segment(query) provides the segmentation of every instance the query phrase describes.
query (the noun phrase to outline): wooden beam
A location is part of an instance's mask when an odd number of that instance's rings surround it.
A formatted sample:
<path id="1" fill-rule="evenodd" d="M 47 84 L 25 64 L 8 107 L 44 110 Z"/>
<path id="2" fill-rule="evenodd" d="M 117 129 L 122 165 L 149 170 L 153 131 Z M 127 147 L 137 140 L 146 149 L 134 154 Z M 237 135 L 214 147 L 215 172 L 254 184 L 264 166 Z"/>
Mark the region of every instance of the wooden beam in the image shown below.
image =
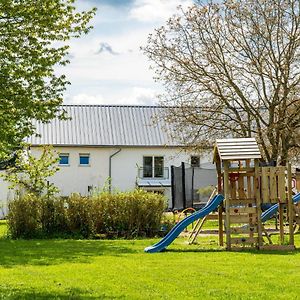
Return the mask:
<path id="1" fill-rule="evenodd" d="M 269 192 L 269 178 L 270 168 L 268 167 L 263 167 L 261 168 L 262 172 L 261 181 L 262 198 L 262 202 L 265 203 L 269 203 L 270 199 Z"/>
<path id="2" fill-rule="evenodd" d="M 257 232 L 257 226 L 243 226 L 241 227 L 231 227 L 231 232 L 235 234 L 248 234 L 252 232 L 253 233 Z"/>
<path id="3" fill-rule="evenodd" d="M 218 211 L 218 226 L 219 232 L 218 230 L 219 236 L 219 246 L 223 247 L 224 243 L 223 236 L 223 210 L 224 206 L 222 202 L 220 206 L 219 204 Z"/>
<path id="4" fill-rule="evenodd" d="M 269 242 L 269 244 L 273 244 L 270 236 L 264 226 L 262 226 L 262 229 Z"/>
<path id="5" fill-rule="evenodd" d="M 202 228 L 204 224 L 207 219 L 208 215 L 207 215 L 202 219 L 198 219 L 198 220 L 192 232 L 189 237 L 188 242 L 189 244 L 193 244 L 195 241 L 200 232 L 200 231 Z"/>
<path id="6" fill-rule="evenodd" d="M 256 207 L 232 207 L 234 208 L 230 208 L 230 211 L 229 209 L 231 215 L 234 214 L 256 214 L 257 210 L 256 211 Z"/>
<path id="7" fill-rule="evenodd" d="M 256 244 L 258 242 L 258 238 L 252 237 L 253 238 L 247 237 L 234 237 L 236 238 L 231 238 L 231 244 L 234 245 L 247 245 Z"/>
<path id="8" fill-rule="evenodd" d="M 254 224 L 257 222 L 257 216 L 258 215 L 254 214 L 251 216 L 250 216 L 247 214 L 238 214 L 234 215 L 230 215 L 230 220 L 232 224 L 241 224 L 245 223 Z"/>
<path id="9" fill-rule="evenodd" d="M 249 167 L 245 166 L 247 167 L 236 168 L 238 167 L 230 167 L 229 170 L 230 174 L 232 172 L 249 172 L 251 175 L 252 171 L 254 174 L 255 169 L 253 167 Z"/>
<path id="10" fill-rule="evenodd" d="M 230 201 L 231 205 L 244 205 L 242 206 L 249 204 L 256 204 L 256 202 L 255 198 L 251 198 L 253 199 L 231 199 Z"/>
<path id="11" fill-rule="evenodd" d="M 288 185 L 288 210 L 289 228 L 289 245 L 294 245 L 294 210 L 292 196 L 292 178 L 291 165 L 292 164 L 288 163 L 287 177 Z"/>
<path id="12" fill-rule="evenodd" d="M 254 161 L 255 167 L 254 188 L 254 194 L 256 198 L 257 216 L 257 223 L 258 241 L 258 245 L 259 247 L 263 245 L 262 231 L 261 214 L 261 205 L 260 190 L 259 171 L 259 162 L 257 159 Z"/>
<path id="13" fill-rule="evenodd" d="M 279 203 L 279 210 L 278 208 L 279 216 L 279 226 L 280 240 L 280 244 L 283 245 L 284 243 L 284 226 L 283 219 L 284 209 L 284 205 L 283 203 Z"/>
<path id="14" fill-rule="evenodd" d="M 244 188 L 244 178 L 240 176 L 239 175 L 238 182 L 238 194 L 239 198 L 246 198 L 246 196 Z"/>
<path id="15" fill-rule="evenodd" d="M 231 241 L 230 222 L 230 211 L 229 213 L 230 205 L 230 199 L 229 180 L 229 163 L 228 161 L 224 161 L 224 186 L 225 206 L 225 211 L 226 215 L 225 219 L 226 225 L 226 246 L 227 250 L 230 250 L 231 248 Z"/>
<path id="16" fill-rule="evenodd" d="M 278 172 L 278 196 L 279 200 L 281 203 L 285 203 L 286 201 L 286 188 L 285 171 L 285 167 L 281 166 L 279 166 L 278 168 L 277 166 Z"/>
<path id="17" fill-rule="evenodd" d="M 218 220 L 218 214 L 209 214 L 211 215 L 207 215 L 206 220 Z"/>
<path id="18" fill-rule="evenodd" d="M 260 247 L 259 246 L 259 250 L 264 250 L 271 251 L 269 250 L 282 251 L 291 251 L 295 250 L 295 246 L 293 245 L 265 245 Z"/>
<path id="19" fill-rule="evenodd" d="M 252 186 L 251 182 L 252 176 L 249 176 L 247 173 L 247 198 L 251 198 L 253 197 L 252 194 Z M 246 167 L 249 168 L 250 168 L 250 160 L 247 160 L 246 163 Z M 253 175 L 254 177 L 255 168 L 251 168 L 253 169 Z"/>
<path id="20" fill-rule="evenodd" d="M 276 203 L 278 201 L 277 186 L 276 180 L 275 167 L 270 167 L 270 198 L 270 202 L 272 203 Z"/>

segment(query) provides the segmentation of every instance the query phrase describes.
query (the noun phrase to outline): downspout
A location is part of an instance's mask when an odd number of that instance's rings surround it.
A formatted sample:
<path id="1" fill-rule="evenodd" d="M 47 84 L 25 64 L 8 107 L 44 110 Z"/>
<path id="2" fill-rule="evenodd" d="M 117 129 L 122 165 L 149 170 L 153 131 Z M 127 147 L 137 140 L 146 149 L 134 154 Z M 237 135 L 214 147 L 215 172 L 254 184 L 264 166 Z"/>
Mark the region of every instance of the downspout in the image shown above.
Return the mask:
<path id="1" fill-rule="evenodd" d="M 122 149 L 120 147 L 120 149 L 116 151 L 116 152 L 111 155 L 110 154 L 109 161 L 109 193 L 111 193 L 112 176 L 112 158 L 116 155 L 121 152 Z"/>

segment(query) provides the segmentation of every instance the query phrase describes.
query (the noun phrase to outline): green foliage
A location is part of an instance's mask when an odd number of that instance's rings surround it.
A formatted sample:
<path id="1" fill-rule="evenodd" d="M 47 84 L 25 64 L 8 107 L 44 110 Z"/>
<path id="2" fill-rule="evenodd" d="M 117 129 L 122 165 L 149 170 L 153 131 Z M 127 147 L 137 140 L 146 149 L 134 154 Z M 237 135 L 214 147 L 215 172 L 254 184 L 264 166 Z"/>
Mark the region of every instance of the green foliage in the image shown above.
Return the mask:
<path id="1" fill-rule="evenodd" d="M 18 197 L 9 203 L 8 223 L 9 233 L 13 238 L 49 237 L 54 236 L 64 236 L 68 235 L 86 238 L 105 237 L 123 237 L 128 238 L 142 236 L 153 236 L 160 232 L 162 217 L 165 207 L 165 198 L 161 195 L 147 192 L 143 190 L 135 190 L 130 192 L 111 194 L 104 192 L 92 197 L 83 197 L 78 194 L 74 194 L 65 199 L 52 197 L 48 198 L 28 195 L 24 197 Z M 30 212 L 31 206 L 34 206 Z"/>
<path id="2" fill-rule="evenodd" d="M 67 55 L 69 47 L 68 43 L 70 39 L 86 33 L 92 28 L 87 24 L 95 13 L 95 9 L 87 12 L 76 12 L 73 0 L 28 0 L 24 1 L 6 0 L 0 2 L 0 59 L 1 63 L 0 92 L 0 160 L 7 154 L 19 147 L 24 138 L 34 133 L 33 119 L 40 121 L 46 121 L 57 116 L 63 117 L 64 113 L 58 107 L 62 102 L 62 96 L 68 82 L 64 75 L 55 74 L 54 67 L 58 65 L 64 65 L 68 63 Z"/>
<path id="3" fill-rule="evenodd" d="M 9 210 L 8 219 L 8 230 L 12 238 L 18 238 L 20 237 L 25 238 L 29 238 L 33 236 L 38 236 L 40 228 L 41 210 L 40 201 L 36 196 L 32 195 L 27 195 L 19 197 L 21 196 L 16 197 L 13 201 L 9 202 L 8 206 Z"/>
<path id="4" fill-rule="evenodd" d="M 132 192 L 121 192 L 114 194 L 102 193 L 92 199 L 94 208 L 96 232 L 104 234 L 110 234 L 114 236 L 134 237 L 135 236 L 152 236 L 157 233 L 160 227 L 163 212 L 165 208 L 165 198 L 161 195 L 147 192 L 141 189 L 137 189 Z"/>
<path id="5" fill-rule="evenodd" d="M 161 235 L 164 235 L 170 231 L 176 224 L 176 219 L 174 214 L 172 213 L 164 213 L 163 218 L 162 216 L 161 227 Z"/>
<path id="6" fill-rule="evenodd" d="M 197 190 L 197 192 L 200 196 L 202 198 L 209 198 L 214 190 L 215 188 L 215 187 L 210 185 L 210 186 L 203 187 Z"/>
<path id="7" fill-rule="evenodd" d="M 57 166 L 57 163 L 59 159 L 57 152 L 50 146 L 46 146 L 41 149 L 41 154 L 38 158 L 29 151 L 31 150 L 18 150 L 15 165 L 8 168 L 4 174 L 2 175 L 5 180 L 11 183 L 10 188 L 12 189 L 17 188 L 17 191 L 24 191 L 27 193 L 32 194 L 36 196 L 43 196 L 47 195 L 48 197 L 52 196 L 58 192 L 57 186 L 56 188 L 53 183 L 48 182 L 48 178 L 54 175 L 59 169 Z"/>
<path id="8" fill-rule="evenodd" d="M 66 216 L 65 201 L 61 198 L 45 198 L 37 201 L 40 202 L 41 213 L 40 218 L 40 222 L 39 226 L 41 229 L 41 236 L 54 236 L 60 233 L 68 232 L 67 215 Z"/>
<path id="9" fill-rule="evenodd" d="M 86 238 L 93 235 L 95 230 L 94 227 L 94 207 L 93 202 L 90 198 L 86 197 L 82 197 L 78 194 L 73 194 L 66 200 L 67 206 L 66 212 L 68 227 L 70 232 L 74 234 L 79 234 Z"/>

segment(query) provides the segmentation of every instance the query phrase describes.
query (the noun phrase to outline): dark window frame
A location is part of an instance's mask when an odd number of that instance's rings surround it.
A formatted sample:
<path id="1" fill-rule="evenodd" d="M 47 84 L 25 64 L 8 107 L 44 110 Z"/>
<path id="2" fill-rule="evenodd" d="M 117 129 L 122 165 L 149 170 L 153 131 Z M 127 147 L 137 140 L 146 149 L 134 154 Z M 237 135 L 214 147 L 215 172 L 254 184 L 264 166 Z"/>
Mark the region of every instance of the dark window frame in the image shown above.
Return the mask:
<path id="1" fill-rule="evenodd" d="M 154 155 L 147 155 L 143 156 L 143 178 L 164 178 L 164 160 L 165 160 L 164 156 Z M 146 160 L 148 160 L 148 164 L 146 166 L 145 161 Z M 160 163 L 159 161 L 160 159 Z"/>
<path id="2" fill-rule="evenodd" d="M 201 160 L 199 155 L 191 155 L 190 161 L 191 167 L 200 167 L 200 164 Z M 196 160 L 196 162 L 194 161 L 192 160 Z"/>

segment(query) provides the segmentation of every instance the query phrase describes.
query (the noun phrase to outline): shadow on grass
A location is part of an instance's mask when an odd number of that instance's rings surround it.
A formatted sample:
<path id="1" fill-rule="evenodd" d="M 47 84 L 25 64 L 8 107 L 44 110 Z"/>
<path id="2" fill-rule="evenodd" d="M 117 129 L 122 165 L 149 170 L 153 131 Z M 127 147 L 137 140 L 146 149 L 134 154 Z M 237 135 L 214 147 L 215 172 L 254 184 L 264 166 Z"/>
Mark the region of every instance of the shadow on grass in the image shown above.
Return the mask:
<path id="1" fill-rule="evenodd" d="M 232 251 L 228 251 L 225 249 L 215 249 L 201 248 L 193 249 L 189 248 L 191 249 L 168 249 L 163 252 L 185 253 L 216 253 L 221 252 L 234 253 L 249 254 L 249 253 L 257 255 L 296 255 L 300 253 L 300 249 L 297 249 L 292 251 L 272 250 L 266 250 L 248 249 L 244 249 Z"/>
<path id="2" fill-rule="evenodd" d="M 191 249 L 185 248 L 187 249 L 167 249 L 162 252 L 166 252 L 183 253 L 200 253 L 221 252 L 226 252 L 226 250 L 224 249 L 212 249 L 204 248 L 198 249 L 200 248 L 195 249 Z"/>
<path id="3" fill-rule="evenodd" d="M 12 300 L 13 299 L 36 300 L 57 299 L 65 300 L 90 299 L 119 299 L 124 297 L 115 297 L 109 296 L 104 293 L 96 296 L 92 296 L 88 291 L 82 289 L 76 288 L 72 288 L 62 291 L 57 291 L 54 293 L 43 291 L 37 291 L 33 289 L 23 290 L 25 289 L 19 289 L 1 290 L 0 297 L 3 295 L 6 297 L 2 299 Z"/>
<path id="4" fill-rule="evenodd" d="M 0 265 L 3 267 L 11 267 L 15 265 L 24 265 L 28 264 L 33 265 L 54 265 L 68 262 L 81 263 L 90 263 L 93 257 L 105 255 L 108 256 L 124 256 L 122 255 L 137 253 L 139 250 L 134 250 L 129 241 L 123 242 L 104 240 L 75 240 L 69 239 L 65 240 L 61 239 L 37 240 L 14 240 L 2 238 L 0 241 L 1 256 L 0 254 Z"/>

